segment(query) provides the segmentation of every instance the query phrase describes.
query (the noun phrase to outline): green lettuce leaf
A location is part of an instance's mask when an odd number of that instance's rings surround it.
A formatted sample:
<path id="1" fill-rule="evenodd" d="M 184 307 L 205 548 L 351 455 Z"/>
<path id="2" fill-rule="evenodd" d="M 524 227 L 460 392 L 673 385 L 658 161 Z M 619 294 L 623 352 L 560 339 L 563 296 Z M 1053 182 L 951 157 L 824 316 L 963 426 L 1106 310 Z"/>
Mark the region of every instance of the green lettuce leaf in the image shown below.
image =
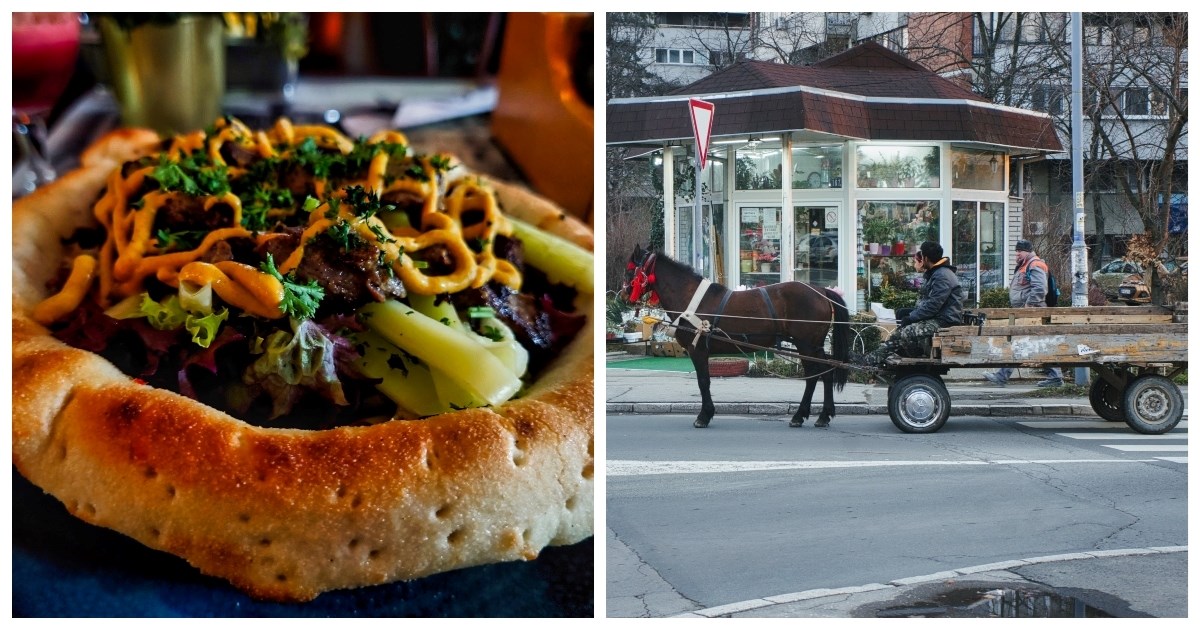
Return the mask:
<path id="1" fill-rule="evenodd" d="M 311 320 L 300 321 L 292 319 L 293 333 L 278 331 L 265 338 L 261 345 L 262 356 L 249 366 L 243 376 L 243 382 L 257 392 L 266 392 L 272 399 L 272 418 L 288 413 L 306 390 L 313 390 L 339 406 L 348 404 L 337 373 L 335 357 L 338 343 L 349 343 L 344 339 L 328 334 L 322 327 Z"/>
<path id="2" fill-rule="evenodd" d="M 153 300 L 148 293 L 143 293 L 140 308 L 140 313 L 148 318 L 149 323 L 158 330 L 172 330 L 183 326 L 188 314 L 181 305 L 177 295 L 172 295 L 160 302 Z"/>
<path id="3" fill-rule="evenodd" d="M 223 308 L 218 312 L 214 312 L 201 317 L 189 313 L 185 319 L 184 325 L 188 332 L 192 334 L 192 341 L 203 348 L 208 348 L 217 335 L 221 323 L 228 318 L 229 312 L 228 308 Z"/>

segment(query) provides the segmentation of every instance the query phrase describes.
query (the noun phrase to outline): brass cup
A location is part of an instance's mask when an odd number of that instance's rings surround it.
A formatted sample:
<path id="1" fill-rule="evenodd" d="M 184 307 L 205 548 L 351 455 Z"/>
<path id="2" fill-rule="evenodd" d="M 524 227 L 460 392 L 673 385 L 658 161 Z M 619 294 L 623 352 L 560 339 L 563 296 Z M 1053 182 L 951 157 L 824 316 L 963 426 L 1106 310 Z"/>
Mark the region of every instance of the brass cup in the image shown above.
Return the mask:
<path id="1" fill-rule="evenodd" d="M 209 126 L 220 116 L 225 86 L 225 62 L 224 25 L 218 15 L 184 17 L 167 24 L 148 23 L 126 30 L 109 17 L 101 17 L 98 21 L 109 67 L 112 87 L 119 105 L 123 123 L 128 126 L 148 127 L 163 135 L 187 132 Z"/>

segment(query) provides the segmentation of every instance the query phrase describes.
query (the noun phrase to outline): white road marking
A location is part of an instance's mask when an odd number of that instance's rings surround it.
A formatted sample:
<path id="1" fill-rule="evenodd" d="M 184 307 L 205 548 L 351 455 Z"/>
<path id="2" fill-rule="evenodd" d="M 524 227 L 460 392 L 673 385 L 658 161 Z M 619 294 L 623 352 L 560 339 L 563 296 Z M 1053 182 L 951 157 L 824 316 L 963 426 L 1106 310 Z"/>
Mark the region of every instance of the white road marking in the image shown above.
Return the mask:
<path id="1" fill-rule="evenodd" d="M 1187 445 L 1145 445 L 1105 444 L 1101 446 L 1127 452 L 1165 452 L 1178 451 L 1187 452 Z"/>
<path id="2" fill-rule="evenodd" d="M 1188 459 L 1187 455 L 1182 457 L 1156 457 L 1156 459 L 1177 463 L 1186 464 L 1188 463 Z"/>
<path id="3" fill-rule="evenodd" d="M 1187 439 L 1187 433 L 1176 434 L 1171 433 L 1156 435 L 1140 434 L 1136 433 L 1126 434 L 1114 434 L 1110 432 L 1092 432 L 1088 433 L 1058 433 L 1058 435 L 1074 439 L 1083 440 L 1109 440 L 1113 439 L 1130 440 L 1156 440 L 1154 441 Z"/>
<path id="4" fill-rule="evenodd" d="M 1155 461 L 1151 459 L 1133 460 L 1108 458 L 1103 459 L 1003 460 L 922 460 L 916 461 L 900 460 L 846 461 L 662 461 L 610 460 L 606 462 L 605 473 L 607 477 L 678 474 L 700 474 L 786 470 L 802 470 L 881 467 L 961 466 L 1012 465 L 1036 464 L 1051 465 L 1098 463 L 1142 463 Z"/>
<path id="5" fill-rule="evenodd" d="M 1069 429 L 1093 429 L 1123 431 L 1132 431 L 1124 422 L 1111 422 L 1096 420 L 1075 420 L 1073 421 L 1022 421 L 1017 424 L 1031 428 L 1060 430 Z M 1187 429 L 1187 421 L 1183 420 L 1178 423 L 1173 431 Z"/>

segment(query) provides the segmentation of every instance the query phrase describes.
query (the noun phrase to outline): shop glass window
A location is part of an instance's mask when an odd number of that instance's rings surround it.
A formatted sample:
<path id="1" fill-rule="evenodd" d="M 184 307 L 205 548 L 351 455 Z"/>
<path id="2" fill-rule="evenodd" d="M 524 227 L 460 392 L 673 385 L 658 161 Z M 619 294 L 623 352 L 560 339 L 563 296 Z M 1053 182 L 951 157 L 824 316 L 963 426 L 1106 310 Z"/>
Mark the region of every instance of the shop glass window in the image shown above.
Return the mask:
<path id="1" fill-rule="evenodd" d="M 756 287 L 779 282 L 781 278 L 780 262 L 782 227 L 782 215 L 780 207 L 740 207 L 739 212 L 739 258 L 740 284 L 748 288 Z"/>
<path id="2" fill-rule="evenodd" d="M 955 200 L 953 204 L 952 228 L 953 232 L 952 264 L 956 266 L 960 284 L 966 292 L 966 305 L 971 307 L 978 306 L 982 291 L 1004 286 L 1003 252 L 1004 242 L 1003 203 L 966 201 Z"/>
<path id="3" fill-rule="evenodd" d="M 999 152 L 961 148 L 953 148 L 952 153 L 952 187 L 962 189 L 989 190 L 998 191 L 1004 189 L 1005 166 L 1006 155 Z"/>
<path id="4" fill-rule="evenodd" d="M 916 271 L 912 257 L 924 240 L 940 242 L 940 203 L 936 200 L 913 201 L 860 201 L 858 205 L 858 251 L 861 257 L 857 272 L 858 310 L 866 309 L 870 302 L 879 302 L 899 292 L 919 290 L 924 275 Z"/>
<path id="5" fill-rule="evenodd" d="M 735 184 L 737 190 L 780 190 L 782 178 L 782 149 L 779 141 L 754 143 L 755 146 L 737 150 L 735 154 Z"/>
<path id="6" fill-rule="evenodd" d="M 876 146 L 867 145 L 857 147 L 857 187 L 862 188 L 940 188 L 940 149 L 935 146 Z"/>
<path id="7" fill-rule="evenodd" d="M 792 152 L 792 169 L 791 185 L 793 189 L 842 188 L 842 162 L 843 150 L 842 145 L 831 145 L 829 146 L 811 146 L 793 147 Z"/>

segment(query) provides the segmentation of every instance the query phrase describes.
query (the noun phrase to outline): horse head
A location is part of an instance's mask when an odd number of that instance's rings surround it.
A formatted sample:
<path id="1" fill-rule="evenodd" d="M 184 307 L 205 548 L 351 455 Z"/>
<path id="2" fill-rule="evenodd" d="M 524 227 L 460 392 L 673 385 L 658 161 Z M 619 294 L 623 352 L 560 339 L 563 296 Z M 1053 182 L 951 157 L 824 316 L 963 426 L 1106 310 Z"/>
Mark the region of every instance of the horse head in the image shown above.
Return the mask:
<path id="1" fill-rule="evenodd" d="M 637 244 L 627 264 L 622 290 L 622 294 L 632 303 L 638 303 L 644 296 L 650 304 L 657 301 L 654 287 L 655 281 L 654 269 L 657 256 L 652 250 L 644 250 Z"/>

